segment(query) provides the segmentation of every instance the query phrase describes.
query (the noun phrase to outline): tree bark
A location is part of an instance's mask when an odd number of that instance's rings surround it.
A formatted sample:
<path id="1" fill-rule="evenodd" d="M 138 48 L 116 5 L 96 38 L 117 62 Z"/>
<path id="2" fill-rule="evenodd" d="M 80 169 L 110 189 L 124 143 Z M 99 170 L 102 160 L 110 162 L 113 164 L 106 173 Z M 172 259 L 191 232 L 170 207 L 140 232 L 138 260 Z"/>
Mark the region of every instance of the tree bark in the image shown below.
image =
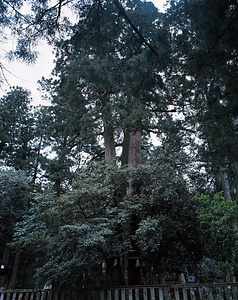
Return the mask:
<path id="1" fill-rule="evenodd" d="M 136 168 L 139 166 L 140 162 L 141 142 L 141 133 L 142 132 L 138 131 L 134 133 L 132 132 L 130 132 L 129 139 L 129 143 L 128 162 L 128 167 L 131 168 Z M 133 177 L 131 177 L 128 182 L 127 195 L 130 197 L 134 195 L 138 194 L 138 188 Z"/>
<path id="2" fill-rule="evenodd" d="M 226 200 L 231 200 L 231 195 L 229 182 L 227 173 L 226 172 L 226 171 L 223 166 L 219 165 L 220 176 L 222 185 L 223 193 L 224 191 L 224 196 Z"/>
<path id="3" fill-rule="evenodd" d="M 15 288 L 15 284 L 17 275 L 18 268 L 20 256 L 20 254 L 18 251 L 15 256 L 14 264 L 12 273 L 10 282 L 9 287 L 9 289 L 11 289 Z"/>
<path id="4" fill-rule="evenodd" d="M 133 121 L 138 125 L 138 128 L 132 128 L 129 132 L 128 155 L 128 168 L 134 169 L 139 167 L 141 160 L 141 141 L 142 133 L 140 128 L 141 126 L 141 119 L 137 119 Z M 140 251 L 135 241 L 131 240 L 131 246 L 132 248 L 129 254 L 128 259 L 128 284 L 132 285 L 141 284 L 141 279 L 140 266 L 136 263 L 140 258 Z M 128 197 L 132 197 L 140 193 L 140 187 L 138 187 L 138 183 L 132 175 L 128 180 L 128 184 L 127 193 Z M 137 214 L 132 214 L 129 221 L 129 232 L 132 237 L 135 233 L 139 222 Z M 136 97 L 133 102 L 132 107 L 132 111 L 136 111 L 141 108 L 140 98 Z"/>
<path id="5" fill-rule="evenodd" d="M 116 162 L 116 155 L 114 137 L 114 133 L 113 126 L 107 122 L 104 122 L 104 131 L 103 135 L 104 139 L 105 155 L 105 160 L 107 167 L 114 166 Z"/>
<path id="6" fill-rule="evenodd" d="M 141 146 L 141 131 L 137 131 L 135 132 L 130 132 L 129 139 L 129 143 L 128 162 L 128 167 L 131 168 L 137 168 L 140 164 Z"/>
<path id="7" fill-rule="evenodd" d="M 141 138 L 142 134 L 140 129 L 136 128 L 131 130 L 130 130 L 129 134 L 128 153 L 128 168 L 136 168 L 140 165 L 141 159 Z M 130 178 L 127 193 L 128 196 L 132 196 L 138 193 L 138 190 L 136 186 L 133 178 Z M 141 104 L 138 96 L 133 102 L 132 109 L 133 110 L 135 111 L 141 108 Z M 135 124 L 141 125 L 141 120 L 135 120 Z"/>
<path id="8" fill-rule="evenodd" d="M 124 136 L 122 144 L 122 148 L 121 161 L 121 165 L 124 166 L 128 166 L 128 161 L 129 145 L 130 137 L 130 133 L 128 129 L 124 129 Z"/>

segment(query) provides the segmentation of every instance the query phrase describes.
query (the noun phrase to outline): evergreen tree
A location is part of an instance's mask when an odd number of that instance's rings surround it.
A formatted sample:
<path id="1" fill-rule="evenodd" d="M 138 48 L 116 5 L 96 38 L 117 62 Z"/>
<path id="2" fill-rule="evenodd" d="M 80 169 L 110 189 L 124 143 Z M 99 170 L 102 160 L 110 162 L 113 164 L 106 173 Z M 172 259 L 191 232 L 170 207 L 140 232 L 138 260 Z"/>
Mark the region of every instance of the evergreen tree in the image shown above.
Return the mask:
<path id="1" fill-rule="evenodd" d="M 154 128 L 157 124 L 150 125 L 150 120 L 155 114 L 166 113 L 169 102 L 164 95 L 162 91 L 166 89 L 159 73 L 166 65 L 167 55 L 160 65 L 157 56 L 146 48 L 140 36 L 136 35 L 132 27 L 125 20 L 125 16 L 118 15 L 118 8 L 113 1 L 96 2 L 93 7 L 89 5 L 82 18 L 74 28 L 74 34 L 72 38 L 64 42 L 64 46 L 59 49 L 54 73 L 60 79 L 53 83 L 54 103 L 66 107 L 79 113 L 83 112 L 85 116 L 89 117 L 93 115 L 94 132 L 98 137 L 102 136 L 99 141 L 104 143 L 105 153 L 105 158 L 108 168 L 116 164 L 116 145 L 121 145 L 122 153 L 120 160 L 121 164 L 137 169 L 141 161 L 141 147 L 142 133 L 148 136 L 150 126 Z M 156 35 L 161 26 L 160 15 L 155 7 L 150 3 L 143 3 L 139 1 L 128 2 L 127 13 L 131 20 L 135 20 L 135 25 L 138 21 L 143 31 L 143 36 L 152 40 Z M 139 193 L 134 178 L 128 178 L 127 196 L 132 196 Z M 129 282 L 140 281 L 138 270 L 129 265 Z M 166 38 L 156 43 L 166 53 Z M 144 16 L 145 10 L 148 14 L 146 20 Z"/>
<path id="2" fill-rule="evenodd" d="M 176 78 L 175 86 L 180 85 L 181 96 L 180 109 L 184 115 L 184 119 L 190 127 L 195 129 L 195 136 L 203 146 L 198 148 L 201 155 L 201 159 L 207 162 L 207 170 L 216 180 L 216 187 L 219 191 L 223 182 L 223 189 L 227 198 L 230 198 L 229 193 L 230 188 L 230 195 L 235 191 L 234 187 L 237 181 L 236 167 L 237 155 L 236 147 L 234 147 L 236 139 L 236 127 L 234 126 L 236 117 L 236 85 L 234 81 L 234 75 L 237 71 L 236 55 L 237 51 L 237 45 L 232 37 L 237 33 L 236 21 L 237 15 L 237 5 L 232 1 L 195 1 L 171 1 L 171 6 L 168 16 L 167 14 L 168 27 L 173 33 L 173 44 L 176 48 L 174 58 L 174 70 L 172 75 Z M 230 187 L 228 185 L 227 176 L 229 177 Z"/>
<path id="3" fill-rule="evenodd" d="M 34 120 L 32 110 L 32 108 L 30 104 L 31 100 L 29 92 L 22 89 L 22 88 L 18 87 L 14 88 L 4 96 L 0 100 L 0 116 L 1 120 L 0 124 L 1 128 L 0 132 L 0 156 L 4 163 L 9 166 L 16 168 L 16 169 L 28 171 L 30 174 L 31 168 L 31 164 L 34 158 Z"/>
<path id="4" fill-rule="evenodd" d="M 35 253 L 35 257 L 42 257 L 41 253 L 45 253 L 44 259 L 39 261 L 35 279 L 39 284 L 50 280 L 55 287 L 94 287 L 100 279 L 101 284 L 109 286 L 122 285 L 133 282 L 137 283 L 138 277 L 133 277 L 135 268 L 139 270 L 141 275 L 140 282 L 146 284 L 158 283 L 161 277 L 167 272 L 173 272 L 177 273 L 193 271 L 203 252 L 200 240 L 198 222 L 195 211 L 195 207 L 191 200 L 185 181 L 181 177 L 169 164 L 157 164 L 154 160 L 152 168 L 150 164 L 141 166 L 133 172 L 141 188 L 140 194 L 128 197 L 124 194 L 127 187 L 127 178 L 131 175 L 132 169 L 111 169 L 106 174 L 104 165 L 90 165 L 79 173 L 71 191 L 57 198 L 49 194 L 36 196 L 30 211 L 26 214 L 24 222 L 17 223 L 15 234 L 15 246 L 21 249 L 26 253 Z"/>
<path id="5" fill-rule="evenodd" d="M 13 266 L 13 257 L 14 251 L 18 257 L 18 250 L 14 250 L 10 249 L 9 244 L 12 240 L 14 229 L 16 223 L 22 221 L 24 214 L 28 211 L 30 204 L 31 197 L 31 193 L 30 178 L 22 171 L 17 171 L 12 168 L 9 168 L 5 166 L 1 166 L 0 171 L 0 251 L 2 256 L 1 261 L 7 266 L 6 268 L 8 271 L 6 276 L 1 276 L 0 282 L 1 286 L 8 286 L 10 279 L 11 274 L 11 270 Z M 5 279 L 5 284 L 3 284 Z"/>
<path id="6" fill-rule="evenodd" d="M 60 25 L 61 14 L 67 2 L 59 1 L 55 7 L 49 7 L 48 1 L 41 2 L 30 1 L 34 4 L 33 21 L 25 31 L 37 39 L 47 31 L 47 37 L 56 47 L 56 67 L 53 72 L 56 80 L 42 80 L 42 84 L 51 94 L 52 105 L 37 112 L 37 122 L 34 126 L 35 136 L 27 136 L 25 130 L 23 144 L 28 146 L 22 163 L 31 157 L 29 144 L 35 141 L 34 183 L 40 171 L 55 189 L 57 195 L 48 193 L 37 196 L 25 223 L 19 223 L 15 235 L 15 244 L 35 254 L 49 253 L 45 260 L 39 262 L 37 276 L 39 280 L 49 279 L 57 286 L 84 286 L 86 279 L 93 279 L 90 285 L 99 277 L 108 285 L 154 283 L 166 272 L 190 272 L 196 270 L 196 265 L 203 254 L 210 256 L 214 241 L 203 244 L 202 234 L 207 237 L 221 225 L 229 237 L 223 253 L 217 249 L 214 258 L 223 262 L 230 246 L 234 246 L 233 232 L 225 229 L 227 224 L 215 206 L 220 203 L 220 198 L 209 198 L 196 216 L 196 204 L 189 199 L 196 188 L 205 193 L 223 189 L 228 204 L 236 191 L 237 177 L 236 125 L 237 121 L 236 97 L 237 42 L 233 40 L 237 32 L 237 5 L 235 1 L 221 0 L 170 1 L 171 7 L 167 14 L 161 15 L 151 3 L 136 1 L 80 1 L 72 8 L 79 14 L 74 26 L 62 27 L 61 36 L 53 38 L 55 31 Z M 11 145 L 21 144 L 20 134 L 3 120 L 1 153 L 9 165 L 21 168 L 16 160 L 24 147 L 9 148 L 4 133 L 4 127 L 18 137 Z M 72 170 L 82 163 L 86 155 L 95 160 L 101 160 L 103 153 L 106 164 L 101 167 L 88 166 L 80 170 L 78 179 L 66 194 L 64 190 L 68 183 L 72 183 L 74 176 Z M 28 52 L 32 38 L 25 44 L 25 37 L 20 36 L 18 52 L 11 53 L 25 59 L 34 59 Z M 153 152 L 148 141 L 150 132 L 156 133 L 161 144 Z M 209 209 L 209 200 L 214 207 L 213 213 L 203 216 L 203 209 Z M 203 226 L 214 221 L 215 226 L 206 231 Z M 199 172 L 203 169 L 207 181 L 201 180 Z M 27 118 L 22 118 L 21 124 L 31 126 Z M 211 184 L 214 177 L 216 186 L 209 190 L 207 186 Z M 215 240 L 220 242 L 224 235 L 217 234 Z M 16 115 L 11 124 L 20 124 Z M 1 7 L 7 12 L 10 6 L 5 4 Z M 53 158 L 44 152 L 49 148 Z M 189 183 L 190 193 L 182 177 Z M 23 26 L 27 22 L 22 19 L 19 25 Z M 40 224 L 39 228 L 32 229 L 35 224 Z M 150 162 L 150 166 L 143 164 L 146 160 Z M 74 270 L 81 270 L 81 276 Z M 152 157 L 157 157 L 156 164 Z M 8 148 L 11 154 L 7 155 Z"/>

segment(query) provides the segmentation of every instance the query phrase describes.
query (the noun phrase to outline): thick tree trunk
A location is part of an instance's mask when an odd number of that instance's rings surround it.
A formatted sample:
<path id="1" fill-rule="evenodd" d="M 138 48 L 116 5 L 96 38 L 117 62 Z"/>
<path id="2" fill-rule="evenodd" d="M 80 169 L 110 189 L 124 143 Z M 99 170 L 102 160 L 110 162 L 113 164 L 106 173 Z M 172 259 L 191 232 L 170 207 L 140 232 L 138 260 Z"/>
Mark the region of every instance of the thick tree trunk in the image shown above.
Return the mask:
<path id="1" fill-rule="evenodd" d="M 226 200 L 231 200 L 231 195 L 229 182 L 227 173 L 225 169 L 220 164 L 219 166 L 220 176 L 222 185 L 223 193 L 224 191 L 224 196 Z"/>
<path id="2" fill-rule="evenodd" d="M 128 161 L 128 167 L 131 168 L 136 168 L 139 166 L 140 162 L 141 142 L 141 133 L 142 132 L 138 131 L 134 133 L 132 132 L 130 132 L 129 138 L 129 142 Z M 133 177 L 132 176 L 129 180 L 128 185 L 127 194 L 129 197 L 134 195 L 138 194 L 139 189 L 138 188 Z"/>
<path id="3" fill-rule="evenodd" d="M 114 166 L 116 162 L 116 155 L 114 137 L 114 133 L 113 126 L 107 122 L 104 122 L 104 134 L 103 132 L 105 151 L 105 157 L 106 165 L 109 166 Z"/>
<path id="4" fill-rule="evenodd" d="M 135 128 L 135 129 L 130 130 L 129 134 L 128 153 L 128 167 L 131 168 L 136 168 L 140 165 L 141 159 L 141 138 L 142 134 L 140 129 Z M 132 196 L 138 193 L 138 189 L 135 183 L 133 178 L 130 178 L 127 193 L 128 196 Z M 141 108 L 141 104 L 139 98 L 139 97 L 133 100 L 132 110 L 136 112 L 137 110 Z M 136 123 L 140 125 L 141 120 L 140 119 L 133 121 Z"/>
<path id="5" fill-rule="evenodd" d="M 134 128 L 129 131 L 128 152 L 128 168 L 135 169 L 133 168 L 138 168 L 141 162 L 141 140 L 142 134 L 140 128 Z M 136 241 L 132 240 L 131 243 L 132 248 L 128 256 L 128 284 L 132 285 L 141 284 L 141 270 L 139 260 L 140 262 L 140 251 L 136 243 Z M 140 193 L 140 187 L 138 187 L 138 183 L 133 176 L 128 180 L 127 196 L 132 197 Z M 132 214 L 129 223 L 129 232 L 132 237 L 134 235 L 138 227 L 138 222 L 139 222 L 137 214 Z M 139 109 L 141 105 L 139 97 L 134 99 L 132 108 L 135 112 Z M 140 126 L 140 119 L 139 119 L 134 122 Z"/>
<path id="6" fill-rule="evenodd" d="M 134 132 L 130 132 L 129 143 L 128 162 L 128 167 L 131 168 L 137 168 L 140 164 L 141 146 L 141 131 L 138 131 Z"/>
<path id="7" fill-rule="evenodd" d="M 141 131 L 140 127 L 141 125 L 141 121 L 140 117 L 136 117 L 139 119 L 134 120 L 135 124 L 139 124 L 139 128 L 135 128 L 130 130 L 129 136 L 129 140 L 128 159 L 128 167 L 130 168 L 134 168 L 138 167 L 140 163 L 141 147 Z M 132 111 L 136 111 L 135 116 L 137 112 L 141 107 L 141 103 L 139 97 L 137 97 L 133 100 Z"/>

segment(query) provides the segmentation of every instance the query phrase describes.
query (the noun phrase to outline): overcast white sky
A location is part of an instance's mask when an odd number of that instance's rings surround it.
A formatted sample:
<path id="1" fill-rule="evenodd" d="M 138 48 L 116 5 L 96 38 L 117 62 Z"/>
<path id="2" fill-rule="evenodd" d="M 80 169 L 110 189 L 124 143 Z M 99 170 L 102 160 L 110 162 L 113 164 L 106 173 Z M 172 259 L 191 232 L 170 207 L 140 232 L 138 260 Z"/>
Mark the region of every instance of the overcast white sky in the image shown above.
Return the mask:
<path id="1" fill-rule="evenodd" d="M 8 82 L 1 84 L 0 89 L 0 97 L 6 93 L 9 90 L 9 86 L 20 86 L 31 91 L 33 100 L 33 104 L 46 104 L 41 99 L 40 93 L 37 89 L 37 81 L 41 79 L 43 76 L 47 78 L 49 77 L 54 65 L 53 61 L 54 57 L 52 50 L 44 41 L 38 46 L 37 50 L 39 53 L 38 59 L 34 65 L 26 65 L 26 64 L 14 61 L 9 63 L 8 61 L 4 59 L 4 55 L 7 49 L 11 48 L 11 43 L 5 44 L 0 44 L 0 56 L 3 66 L 5 67 L 4 74 Z M 162 12 L 163 7 L 167 0 L 151 0 Z"/>

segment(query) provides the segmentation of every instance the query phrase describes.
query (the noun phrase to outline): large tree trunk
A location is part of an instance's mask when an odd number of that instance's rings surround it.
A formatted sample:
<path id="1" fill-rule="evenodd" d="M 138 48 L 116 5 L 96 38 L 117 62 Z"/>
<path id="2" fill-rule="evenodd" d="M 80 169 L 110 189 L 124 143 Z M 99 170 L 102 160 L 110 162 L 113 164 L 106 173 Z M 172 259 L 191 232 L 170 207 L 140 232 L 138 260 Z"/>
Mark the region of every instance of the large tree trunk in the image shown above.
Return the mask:
<path id="1" fill-rule="evenodd" d="M 227 200 L 231 200 L 231 196 L 230 187 L 228 179 L 228 176 L 226 171 L 224 167 L 220 165 L 219 166 L 220 175 L 222 186 L 222 187 L 225 199 Z"/>
<path id="2" fill-rule="evenodd" d="M 129 131 L 128 152 L 128 168 L 138 168 L 140 164 L 141 160 L 141 140 L 142 134 L 140 128 L 136 128 Z M 131 245 L 132 248 L 128 256 L 128 284 L 133 285 L 140 284 L 141 279 L 140 256 L 140 251 L 135 241 L 132 238 Z M 133 176 L 128 180 L 128 184 L 127 195 L 130 197 L 140 194 L 140 187 L 138 186 L 138 182 Z M 139 222 L 137 214 L 132 214 L 129 221 L 129 232 L 132 237 L 134 235 L 138 227 L 138 222 Z M 140 109 L 141 104 L 140 103 L 139 97 L 134 100 L 132 108 L 134 110 Z M 140 120 L 136 120 L 136 123 L 140 125 Z"/>
<path id="3" fill-rule="evenodd" d="M 128 167 L 131 168 L 137 168 L 140 164 L 141 146 L 141 131 L 137 130 L 136 132 L 130 132 L 129 143 L 128 162 Z"/>
<path id="4" fill-rule="evenodd" d="M 131 129 L 129 132 L 128 155 L 128 167 L 131 168 L 136 168 L 140 165 L 141 159 L 140 161 L 141 155 L 141 138 L 142 134 L 140 128 L 134 128 L 136 129 Z M 133 178 L 130 178 L 127 193 L 128 196 L 132 196 L 136 194 L 138 194 L 138 189 Z M 141 105 L 139 97 L 138 97 L 133 100 L 132 109 L 132 111 L 136 111 L 141 108 Z M 140 119 L 133 121 L 139 125 L 140 125 L 141 121 Z"/>
<path id="5" fill-rule="evenodd" d="M 116 155 L 114 137 L 114 132 L 113 127 L 110 123 L 106 122 L 104 122 L 104 134 L 103 132 L 105 151 L 105 161 L 107 166 L 114 166 L 116 162 Z"/>
<path id="6" fill-rule="evenodd" d="M 141 132 L 140 128 L 125 128 L 124 131 L 124 138 L 122 144 L 122 149 L 121 162 L 122 166 L 128 166 L 128 168 L 136 168 L 140 165 L 141 147 Z M 125 283 L 131 285 L 140 284 L 140 280 L 141 274 L 140 275 L 139 251 L 135 241 L 132 240 L 131 245 L 131 250 L 129 254 L 124 258 L 119 258 L 122 264 L 121 268 L 123 275 Z M 116 159 L 116 155 L 113 128 L 111 124 L 104 119 L 104 133 L 105 159 L 107 167 L 115 165 Z M 128 221 L 128 226 L 126 234 L 133 236 L 138 226 L 138 216 L 133 213 Z M 132 175 L 128 180 L 127 196 L 132 197 L 140 192 L 138 192 L 137 184 Z M 136 111 L 140 106 L 140 101 L 139 97 L 134 98 L 132 106 L 132 111 Z M 136 123 L 140 125 L 140 120 L 136 120 L 135 124 Z"/>
<path id="7" fill-rule="evenodd" d="M 130 132 L 129 138 L 129 142 L 128 161 L 128 167 L 131 168 L 136 168 L 139 166 L 140 162 L 141 142 L 141 132 L 139 131 L 134 132 L 136 133 Z M 132 177 L 130 178 L 129 179 L 127 193 L 127 194 L 129 197 L 135 195 L 139 193 L 139 188 L 133 177 Z"/>

